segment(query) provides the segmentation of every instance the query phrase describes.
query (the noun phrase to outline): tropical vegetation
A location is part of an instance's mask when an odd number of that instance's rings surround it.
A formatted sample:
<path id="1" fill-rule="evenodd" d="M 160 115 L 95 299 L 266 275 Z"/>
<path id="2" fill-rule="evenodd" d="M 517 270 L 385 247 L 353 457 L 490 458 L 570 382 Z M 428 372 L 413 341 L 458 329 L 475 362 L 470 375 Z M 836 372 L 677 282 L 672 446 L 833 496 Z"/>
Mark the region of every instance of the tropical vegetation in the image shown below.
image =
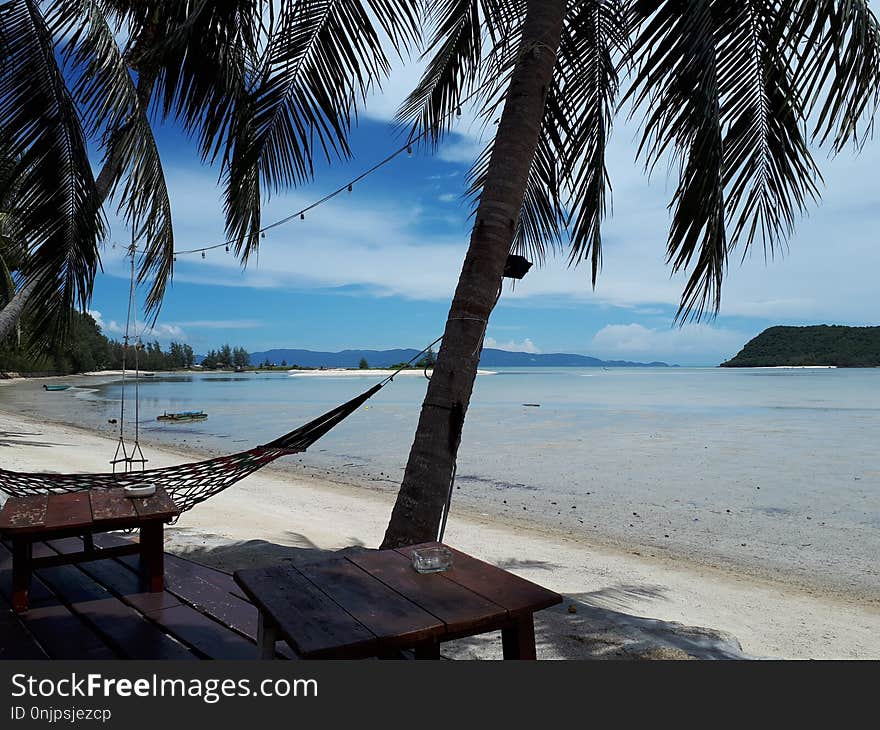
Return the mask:
<path id="1" fill-rule="evenodd" d="M 780 326 L 768 328 L 747 343 L 737 355 L 723 363 L 720 367 L 828 366 L 847 367 L 880 367 L 880 327 L 855 327 L 835 325 L 815 325 L 806 327 Z"/>

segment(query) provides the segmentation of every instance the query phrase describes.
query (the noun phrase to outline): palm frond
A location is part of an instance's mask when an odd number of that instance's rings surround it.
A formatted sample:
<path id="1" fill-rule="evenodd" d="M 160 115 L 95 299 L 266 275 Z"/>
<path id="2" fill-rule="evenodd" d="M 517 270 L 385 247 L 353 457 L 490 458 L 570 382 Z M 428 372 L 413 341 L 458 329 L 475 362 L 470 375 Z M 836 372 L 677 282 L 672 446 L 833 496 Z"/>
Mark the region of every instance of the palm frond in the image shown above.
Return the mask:
<path id="1" fill-rule="evenodd" d="M 85 306 L 90 296 L 93 280 L 99 261 L 97 245 L 105 230 L 89 161 L 85 137 L 75 107 L 55 58 L 52 37 L 36 0 L 19 0 L 0 7 L 0 55 L 3 65 L 0 75 L 0 125 L 6 137 L 9 154 L 16 162 L 15 178 L 20 186 L 16 209 L 16 217 L 31 250 L 20 276 L 33 287 L 32 306 L 36 329 L 49 335 L 65 324 L 71 305 Z"/>
<path id="2" fill-rule="evenodd" d="M 417 86 L 400 107 L 397 116 L 399 122 L 411 124 L 413 137 L 425 132 L 435 146 L 455 121 L 452 113 L 458 106 L 462 98 L 472 90 L 478 77 L 483 48 L 480 8 L 480 0 L 442 0 L 430 12 L 428 21 L 437 27 L 425 53 L 432 56 Z"/>
<path id="3" fill-rule="evenodd" d="M 802 133 L 803 108 L 790 68 L 785 39 L 790 18 L 780 14 L 777 3 L 772 0 L 742 0 L 734 4 L 723 4 L 716 13 L 716 46 L 722 118 L 725 126 L 724 149 L 724 182 L 727 193 L 727 217 L 732 229 L 730 236 L 731 248 L 743 242 L 743 254 L 757 237 L 770 253 L 791 235 L 797 218 L 805 210 L 806 201 L 818 199 L 821 176 Z"/>
<path id="4" fill-rule="evenodd" d="M 453 127 L 460 112 L 460 105 L 466 100 L 474 101 L 486 125 L 503 102 L 519 43 L 526 4 L 525 0 L 443 0 L 428 12 L 426 22 L 435 29 L 422 56 L 430 59 L 418 85 L 403 102 L 397 113 L 397 123 L 408 126 L 411 139 L 423 137 L 435 149 L 440 141 Z"/>
<path id="5" fill-rule="evenodd" d="M 312 178 L 314 155 L 321 154 L 328 160 L 351 156 L 347 137 L 359 106 L 390 71 L 390 64 L 368 9 L 380 14 L 380 26 L 395 44 L 408 44 L 415 30 L 415 0 L 375 0 L 366 4 L 358 0 L 310 0 L 283 4 L 276 26 L 269 29 L 269 42 L 256 73 L 239 95 L 224 154 L 227 234 L 236 241 L 236 250 L 244 262 L 259 243 L 260 213 L 260 192 L 267 194 Z"/>
<path id="6" fill-rule="evenodd" d="M 678 184 L 672 200 L 672 218 L 668 242 L 668 260 L 675 272 L 691 266 L 691 272 L 683 293 L 678 316 L 699 319 L 710 305 L 716 312 L 720 306 L 721 285 L 728 258 L 728 246 L 725 228 L 725 209 L 723 132 L 714 22 L 711 0 L 635 0 L 630 9 L 631 26 L 638 29 L 632 43 L 630 57 L 636 68 L 632 86 L 625 97 L 644 110 L 643 133 L 638 152 L 645 155 L 649 169 L 665 158 L 678 166 Z"/>
<path id="7" fill-rule="evenodd" d="M 98 181 L 98 195 L 117 198 L 119 211 L 123 214 L 143 252 L 138 269 L 138 281 L 151 280 L 146 309 L 157 314 L 167 283 L 172 275 L 174 242 L 170 202 L 161 159 L 147 115 L 147 108 L 152 84 L 149 70 L 141 74 L 136 85 L 117 44 L 104 2 L 97 0 L 67 0 L 55 4 L 46 19 L 55 37 L 63 38 L 61 56 L 66 61 L 71 91 L 89 125 L 89 132 L 103 136 L 104 170 Z"/>
<path id="8" fill-rule="evenodd" d="M 566 200 L 569 211 L 566 222 L 570 237 L 570 262 L 574 264 L 586 260 L 591 261 L 591 277 L 594 287 L 601 264 L 602 250 L 601 224 L 606 214 L 608 194 L 612 188 L 604 160 L 619 89 L 618 66 L 629 49 L 628 18 L 623 3 L 616 0 L 588 0 L 579 4 L 570 11 L 558 56 L 555 77 L 556 90 L 552 90 L 546 107 L 553 118 L 545 123 L 545 128 L 560 130 L 555 148 L 561 165 L 561 177 L 567 189 Z"/>
<path id="9" fill-rule="evenodd" d="M 794 51 L 798 93 L 803 97 L 814 128 L 814 138 L 823 144 L 829 141 L 838 152 L 848 143 L 863 144 L 872 128 L 872 120 L 880 99 L 880 25 L 867 0 L 790 0 L 782 5 L 792 18 L 790 43 Z"/>

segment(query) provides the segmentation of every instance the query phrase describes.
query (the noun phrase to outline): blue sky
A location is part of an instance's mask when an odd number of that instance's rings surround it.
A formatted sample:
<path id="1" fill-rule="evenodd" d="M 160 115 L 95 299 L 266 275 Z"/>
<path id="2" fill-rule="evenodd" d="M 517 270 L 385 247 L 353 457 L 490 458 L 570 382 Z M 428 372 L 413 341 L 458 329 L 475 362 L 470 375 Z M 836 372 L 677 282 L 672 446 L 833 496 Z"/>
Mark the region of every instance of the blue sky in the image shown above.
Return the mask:
<path id="1" fill-rule="evenodd" d="M 880 256 L 875 227 L 880 208 L 876 171 L 880 161 L 880 142 L 870 142 L 859 157 L 847 152 L 834 159 L 817 152 L 825 177 L 822 201 L 801 221 L 787 251 L 767 261 L 759 246 L 741 263 L 735 253 L 724 287 L 720 317 L 680 328 L 672 323 L 685 277 L 671 277 L 664 256 L 673 183 L 660 171 L 648 182 L 635 158 L 635 129 L 618 120 L 607 159 L 613 187 L 613 212 L 605 226 L 604 266 L 594 292 L 587 267 L 570 269 L 563 254 L 530 274 L 512 290 L 507 286 L 487 330 L 487 346 L 537 352 L 577 352 L 612 359 L 661 360 L 684 365 L 713 365 L 735 354 L 747 340 L 771 324 L 880 324 L 877 284 Z M 346 194 L 266 235 L 258 257 L 245 268 L 222 249 L 179 258 L 156 328 L 144 334 L 162 341 L 187 341 L 200 354 L 227 341 L 257 351 L 278 347 L 328 350 L 421 347 L 440 336 L 468 241 L 470 206 L 463 199 L 468 167 L 481 149 L 480 129 L 465 112 L 457 132 L 434 156 L 419 150 L 410 159 L 404 154 Z M 264 206 L 264 225 L 303 207 L 365 170 L 402 143 L 389 122 L 399 101 L 415 81 L 417 70 L 397 70 L 383 92 L 372 98 L 352 141 L 354 161 L 319 167 L 314 182 L 273 198 Z M 199 164 L 193 145 L 170 126 L 157 133 L 171 195 L 178 250 L 223 241 L 223 219 L 216 171 Z M 104 272 L 97 277 L 91 309 L 108 336 L 118 337 L 124 327 L 129 278 L 122 252 L 130 234 L 113 219 L 112 233 L 103 256 Z"/>

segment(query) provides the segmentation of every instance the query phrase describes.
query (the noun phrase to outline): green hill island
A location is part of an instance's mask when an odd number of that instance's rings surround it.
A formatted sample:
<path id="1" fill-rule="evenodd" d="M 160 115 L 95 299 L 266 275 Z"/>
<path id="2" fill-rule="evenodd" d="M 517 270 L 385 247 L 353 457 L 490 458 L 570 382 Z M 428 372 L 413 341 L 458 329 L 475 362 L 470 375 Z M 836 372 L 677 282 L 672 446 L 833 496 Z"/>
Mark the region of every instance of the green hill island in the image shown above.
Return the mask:
<path id="1" fill-rule="evenodd" d="M 720 365 L 722 367 L 826 366 L 849 367 L 880 367 L 880 327 L 857 327 L 832 325 L 800 326 L 776 326 L 767 329 L 748 342 L 736 356 Z"/>

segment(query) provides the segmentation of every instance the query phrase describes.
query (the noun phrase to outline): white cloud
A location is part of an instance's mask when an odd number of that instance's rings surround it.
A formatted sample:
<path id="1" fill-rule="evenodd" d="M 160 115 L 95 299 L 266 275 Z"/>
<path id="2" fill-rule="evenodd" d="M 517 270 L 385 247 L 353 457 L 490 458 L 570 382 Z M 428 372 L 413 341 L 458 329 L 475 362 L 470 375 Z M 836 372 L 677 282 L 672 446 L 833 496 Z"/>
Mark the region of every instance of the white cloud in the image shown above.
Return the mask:
<path id="1" fill-rule="evenodd" d="M 95 310 L 90 310 L 92 309 L 86 311 L 94 320 L 99 328 L 103 331 L 105 327 L 101 311 Z"/>
<path id="2" fill-rule="evenodd" d="M 713 327 L 704 323 L 690 324 L 684 326 L 659 329 L 652 329 L 636 323 L 622 325 L 607 325 L 594 335 L 589 347 L 589 353 L 608 359 L 635 358 L 697 364 L 714 363 L 732 357 L 755 334 Z"/>
<path id="3" fill-rule="evenodd" d="M 299 219 L 270 232 L 257 257 L 244 272 L 233 256 L 220 250 L 208 252 L 206 259 L 179 256 L 175 281 L 260 288 L 321 288 L 354 286 L 380 296 L 395 295 L 420 300 L 448 300 L 454 290 L 466 249 L 469 209 L 443 208 L 444 214 L 460 220 L 460 234 L 447 224 L 438 231 L 438 204 L 423 210 L 405 189 L 365 185 Z M 800 224 L 785 256 L 765 262 L 759 248 L 741 264 L 735 253 L 723 289 L 722 315 L 752 317 L 774 322 L 872 324 L 880 320 L 880 299 L 876 295 L 876 272 L 880 267 L 880 247 L 876 246 L 873 222 L 880 211 L 880 192 L 869 183 L 880 161 L 880 145 L 871 143 L 859 159 L 842 154 L 826 165 L 826 200 Z M 687 276 L 671 274 L 665 260 L 671 190 L 659 174 L 650 185 L 633 159 L 633 127 L 620 123 L 609 150 L 608 164 L 614 187 L 614 212 L 605 225 L 603 267 L 595 291 L 590 287 L 588 267 L 567 268 L 565 254 L 549 261 L 543 269 L 534 268 L 515 289 L 505 288 L 504 300 L 534 307 L 548 301 L 576 306 L 594 305 L 628 309 L 636 317 L 650 317 L 676 307 Z M 213 172 L 170 168 L 166 170 L 172 194 L 177 241 L 181 249 L 223 239 L 223 218 Z M 274 197 L 265 210 L 265 220 L 271 221 L 318 198 L 326 189 L 318 183 L 313 187 Z M 120 249 L 105 251 L 105 272 L 128 278 Z"/>
<path id="4" fill-rule="evenodd" d="M 140 321 L 136 321 L 129 329 L 130 338 L 139 335 L 142 339 L 179 340 L 187 340 L 187 334 L 179 324 L 165 323 L 158 323 L 152 326 Z M 88 310 L 88 314 L 93 318 L 104 335 L 125 335 L 126 325 L 115 320 L 105 321 L 101 312 L 97 310 Z M 208 326 L 204 323 L 195 323 L 191 325 Z"/>
<path id="5" fill-rule="evenodd" d="M 491 337 L 486 337 L 484 343 L 485 347 L 513 352 L 521 352 L 535 354 L 541 353 L 541 350 L 529 338 L 525 338 L 522 342 L 517 342 L 512 340 L 507 342 L 499 342 Z"/>

